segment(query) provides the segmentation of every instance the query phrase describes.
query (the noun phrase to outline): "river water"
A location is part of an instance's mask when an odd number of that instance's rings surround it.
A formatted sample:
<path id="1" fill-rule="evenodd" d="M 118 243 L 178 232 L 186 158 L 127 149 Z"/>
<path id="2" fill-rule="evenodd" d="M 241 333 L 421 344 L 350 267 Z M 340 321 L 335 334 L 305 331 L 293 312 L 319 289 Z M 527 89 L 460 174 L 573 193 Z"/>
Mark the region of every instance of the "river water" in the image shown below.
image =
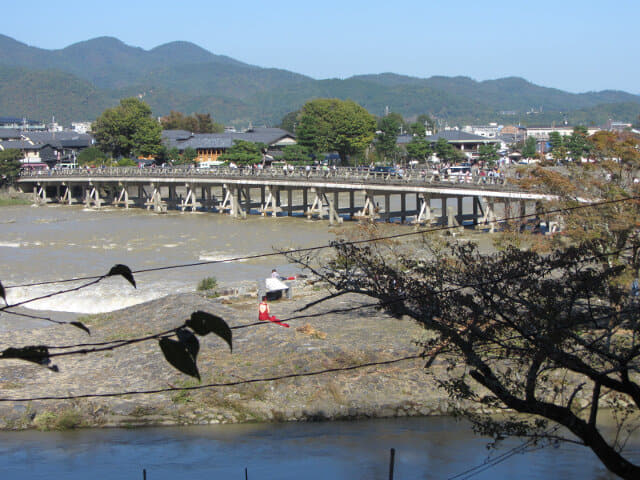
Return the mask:
<path id="1" fill-rule="evenodd" d="M 83 479 L 92 475 L 102 479 L 142 478 L 142 470 L 146 468 L 148 480 L 183 478 L 244 478 L 245 466 L 250 479 L 387 479 L 389 448 L 396 448 L 396 479 L 447 479 L 487 460 L 486 440 L 473 435 L 467 426 L 446 418 L 416 418 L 315 424 L 225 425 L 202 427 L 176 428 L 87 430 L 58 433 L 28 432 L 0 432 L 0 471 L 3 479 Z M 251 216 L 243 222 L 212 213 L 170 213 L 162 216 L 142 210 L 89 209 L 53 205 L 45 207 L 20 206 L 0 208 L 0 280 L 4 286 L 104 274 L 115 264 L 122 263 L 136 270 L 274 252 L 273 249 L 325 244 L 335 237 L 325 221 Z M 255 285 L 255 281 L 268 275 L 274 266 L 284 275 L 297 274 L 296 269 L 279 256 L 267 258 L 137 274 L 137 290 L 120 278 L 112 278 L 90 289 L 37 302 L 29 306 L 44 310 L 89 313 L 109 311 L 175 292 L 192 291 L 200 279 L 212 275 L 225 285 Z M 524 455 L 516 455 L 470 479 L 546 479 L 551 478 L 612 479 L 588 450 L 566 445 L 558 449 L 548 448 Z M 7 288 L 9 303 L 58 290 L 59 286 Z M 501 453 L 519 443 L 511 441 Z M 21 327 L 17 324 L 4 325 L 8 329 Z M 638 457 L 640 446 L 634 445 Z"/>
<path id="2" fill-rule="evenodd" d="M 0 208 L 0 280 L 4 286 L 105 274 L 114 264 L 125 264 L 134 271 L 165 266 L 180 265 L 274 252 L 274 248 L 281 249 L 325 244 L 334 237 L 325 221 L 316 221 L 297 218 L 265 218 L 253 215 L 242 221 L 218 214 L 173 212 L 161 215 L 139 209 L 103 209 L 99 211 L 73 206 L 52 205 L 45 207 L 20 206 Z M 137 290 L 120 277 L 110 278 L 89 289 L 32 303 L 30 308 L 85 313 L 95 313 L 109 311 L 174 293 L 194 290 L 199 280 L 212 275 L 225 286 L 256 286 L 256 280 L 269 276 L 272 268 L 278 268 L 280 274 L 287 276 L 299 273 L 281 256 L 169 270 L 136 275 Z M 9 303 L 13 303 L 58 290 L 62 285 L 7 289 Z"/>
<path id="3" fill-rule="evenodd" d="M 497 459 L 522 443 L 515 441 L 508 442 L 494 454 L 485 449 L 486 439 L 474 436 L 467 426 L 445 417 L 300 424 L 250 425 L 219 425 L 206 427 L 90 430 L 55 433 L 29 432 L 0 432 L 0 471 L 3 479 L 40 480 L 51 479 L 83 480 L 91 476 L 102 480 L 141 479 L 144 468 L 148 480 L 201 479 L 244 479 L 246 467 L 248 479 L 313 480 L 383 480 L 388 478 L 390 449 L 396 450 L 394 476 L 396 480 L 471 478 L 481 480 L 527 480 L 560 479 L 602 480 L 615 478 L 601 467 L 593 454 L 576 446 L 549 447 L 523 454 L 515 453 L 496 465 L 485 463 L 487 459 Z M 455 477 L 473 467 L 485 465 L 485 470 Z"/>

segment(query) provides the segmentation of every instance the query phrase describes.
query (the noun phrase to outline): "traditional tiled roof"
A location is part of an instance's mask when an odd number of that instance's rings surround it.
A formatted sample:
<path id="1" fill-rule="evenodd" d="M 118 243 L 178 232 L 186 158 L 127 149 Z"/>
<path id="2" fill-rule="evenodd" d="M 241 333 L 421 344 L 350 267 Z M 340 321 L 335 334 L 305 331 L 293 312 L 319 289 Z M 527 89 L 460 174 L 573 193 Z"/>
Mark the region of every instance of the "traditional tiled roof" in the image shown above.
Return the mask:
<path id="1" fill-rule="evenodd" d="M 93 143 L 93 138 L 87 134 L 82 134 L 72 131 L 63 131 L 61 132 L 25 132 L 23 135 L 35 143 L 48 144 L 56 148 L 83 148 L 91 146 Z"/>
<path id="2" fill-rule="evenodd" d="M 41 149 L 48 144 L 41 144 L 39 143 L 35 144 L 31 142 L 24 140 L 10 140 L 8 141 L 0 141 L 0 145 L 3 150 L 10 149 L 29 150 L 33 151 L 37 151 Z"/>
<path id="3" fill-rule="evenodd" d="M 481 136 L 472 134 L 458 130 L 444 130 L 439 132 L 434 135 L 427 137 L 427 141 L 432 142 L 437 142 L 439 138 L 444 138 L 448 142 L 456 143 L 471 142 L 496 142 L 496 140 Z"/>
<path id="4" fill-rule="evenodd" d="M 20 131 L 16 129 L 4 128 L 0 128 L 0 140 L 15 139 L 21 139 L 21 133 Z"/>
<path id="5" fill-rule="evenodd" d="M 291 133 L 279 128 L 256 128 L 243 132 L 230 132 L 206 134 L 192 134 L 183 130 L 166 130 L 162 132 L 162 136 L 169 148 L 176 147 L 182 150 L 188 147 L 196 149 L 223 149 L 230 148 L 233 144 L 234 140 L 242 140 L 269 145 L 274 145 L 284 138 L 296 138 Z"/>

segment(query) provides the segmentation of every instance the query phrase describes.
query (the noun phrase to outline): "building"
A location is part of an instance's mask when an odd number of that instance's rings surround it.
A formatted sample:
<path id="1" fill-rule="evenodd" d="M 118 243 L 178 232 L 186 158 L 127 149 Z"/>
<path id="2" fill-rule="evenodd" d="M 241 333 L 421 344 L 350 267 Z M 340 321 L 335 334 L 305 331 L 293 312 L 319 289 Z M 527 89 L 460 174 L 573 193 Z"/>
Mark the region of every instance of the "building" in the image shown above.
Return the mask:
<path id="1" fill-rule="evenodd" d="M 0 131 L 0 150 L 17 149 L 23 153 L 22 164 L 47 164 L 50 168 L 59 163 L 75 163 L 78 152 L 93 145 L 95 140 L 88 134 L 80 134 L 73 131 L 51 132 L 43 131 L 21 132 L 18 138 L 14 133 L 10 136 L 1 134 L 3 132 L 8 133 L 16 130 L 8 129 Z"/>
<path id="2" fill-rule="evenodd" d="M 489 125 L 468 125 L 463 127 L 461 131 L 475 135 L 481 136 L 487 138 L 496 138 L 499 136 L 503 126 L 498 124 L 492 121 Z"/>
<path id="3" fill-rule="evenodd" d="M 22 131 L 45 131 L 46 127 L 45 123 L 38 121 L 28 119 L 24 118 L 10 117 L 0 117 L 0 129 L 8 128 L 9 129 L 14 129 Z"/>
<path id="4" fill-rule="evenodd" d="M 205 134 L 195 134 L 182 130 L 166 130 L 162 132 L 162 137 L 167 148 L 177 148 L 181 153 L 187 148 L 193 148 L 197 153 L 195 161 L 199 163 L 216 161 L 218 157 L 232 147 L 235 140 L 242 140 L 267 145 L 267 155 L 278 156 L 282 151 L 283 147 L 296 144 L 295 136 L 285 130 L 278 128 L 251 128 L 243 132 L 227 131 L 223 133 Z"/>
<path id="5" fill-rule="evenodd" d="M 547 142 L 549 139 L 549 134 L 552 132 L 558 132 L 562 136 L 570 136 L 573 132 L 575 127 L 563 125 L 564 126 L 531 126 L 526 128 L 526 136 L 535 138 L 539 142 Z M 587 131 L 588 135 L 592 135 L 602 129 L 598 127 L 587 127 Z"/>
<path id="6" fill-rule="evenodd" d="M 444 138 L 449 143 L 460 150 L 470 159 L 475 159 L 479 157 L 478 150 L 480 145 L 491 144 L 500 144 L 500 141 L 494 138 L 488 138 L 478 135 L 471 134 L 460 130 L 443 130 L 434 135 L 426 137 L 426 140 L 434 145 L 440 138 Z"/>

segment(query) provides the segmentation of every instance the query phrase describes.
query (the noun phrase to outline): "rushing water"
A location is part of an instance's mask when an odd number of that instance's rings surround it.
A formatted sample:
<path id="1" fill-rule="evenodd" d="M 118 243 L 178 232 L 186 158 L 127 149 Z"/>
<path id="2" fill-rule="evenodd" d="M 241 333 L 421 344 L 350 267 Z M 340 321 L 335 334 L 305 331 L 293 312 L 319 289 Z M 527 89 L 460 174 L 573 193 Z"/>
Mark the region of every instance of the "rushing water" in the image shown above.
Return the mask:
<path id="1" fill-rule="evenodd" d="M 594 455 L 580 447 L 564 445 L 559 448 L 546 448 L 523 454 L 517 453 L 493 466 L 484 463 L 488 458 L 496 460 L 522 443 L 513 440 L 493 454 L 485 449 L 486 440 L 470 434 L 468 427 L 449 418 L 430 418 L 299 424 L 253 425 L 220 425 L 208 427 L 92 430 L 59 433 L 15 432 L 0 433 L 0 471 L 3 479 L 37 480 L 42 479 L 84 479 L 91 476 L 102 480 L 117 479 L 141 479 L 144 468 L 149 480 L 172 479 L 245 479 L 245 467 L 249 479 L 312 480 L 383 480 L 388 478 L 390 449 L 396 449 L 394 478 L 398 480 L 427 479 L 449 479 L 483 463 L 487 468 L 474 476 L 462 475 L 457 480 L 464 478 L 500 480 L 505 479 L 531 480 L 554 479 L 604 480 L 615 478 L 600 466 Z"/>
<path id="2" fill-rule="evenodd" d="M 0 279 L 5 286 L 104 274 L 115 264 L 127 264 L 133 271 L 172 265 L 187 264 L 274 252 L 274 249 L 326 244 L 334 235 L 329 232 L 327 223 L 296 218 L 267 218 L 252 216 L 242 221 L 211 213 L 172 213 L 161 215 L 138 209 L 103 209 L 98 211 L 74 207 L 53 205 L 45 207 L 8 207 L 0 209 Z M 88 313 L 104 312 L 178 292 L 193 291 L 199 280 L 212 275 L 225 285 L 255 284 L 256 280 L 266 277 L 274 266 L 285 276 L 297 272 L 280 256 L 243 261 L 176 269 L 135 275 L 139 287 L 135 290 L 121 278 L 109 278 L 96 287 L 30 304 L 31 308 Z M 11 288 L 7 291 L 10 303 L 56 290 L 59 286 Z"/>

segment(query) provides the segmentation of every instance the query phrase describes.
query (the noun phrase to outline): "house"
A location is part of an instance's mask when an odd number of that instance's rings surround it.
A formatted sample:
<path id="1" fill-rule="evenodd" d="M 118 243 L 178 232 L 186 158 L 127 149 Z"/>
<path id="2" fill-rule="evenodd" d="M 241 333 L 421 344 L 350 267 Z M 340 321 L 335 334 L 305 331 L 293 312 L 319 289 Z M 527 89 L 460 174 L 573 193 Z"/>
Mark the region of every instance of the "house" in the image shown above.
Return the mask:
<path id="1" fill-rule="evenodd" d="M 243 132 L 227 131 L 223 133 L 201 134 L 195 134 L 182 130 L 166 130 L 162 132 L 163 141 L 168 148 L 177 148 L 181 153 L 187 148 L 193 148 L 197 153 L 196 163 L 215 161 L 232 146 L 235 140 L 242 140 L 267 145 L 267 155 L 276 156 L 280 154 L 284 146 L 296 144 L 295 136 L 285 130 L 278 128 L 264 128 L 251 128 Z"/>
<path id="2" fill-rule="evenodd" d="M 447 142 L 462 151 L 468 158 L 473 159 L 478 158 L 478 149 L 480 145 L 491 144 L 500 144 L 500 140 L 493 138 L 487 138 L 482 136 L 469 133 L 458 130 L 444 130 L 433 135 L 426 137 L 426 140 L 434 145 L 440 138 L 444 138 Z"/>
<path id="3" fill-rule="evenodd" d="M 79 134 L 73 131 L 51 132 L 32 131 L 28 132 L 22 131 L 18 137 L 5 138 L 5 136 L 0 136 L 0 149 L 8 149 L 13 148 L 23 151 L 23 157 L 22 161 L 24 164 L 45 163 L 50 167 L 62 162 L 74 163 L 78 152 L 93 145 L 94 141 L 90 135 L 86 134 Z M 4 132 L 1 128 L 0 132 Z"/>

